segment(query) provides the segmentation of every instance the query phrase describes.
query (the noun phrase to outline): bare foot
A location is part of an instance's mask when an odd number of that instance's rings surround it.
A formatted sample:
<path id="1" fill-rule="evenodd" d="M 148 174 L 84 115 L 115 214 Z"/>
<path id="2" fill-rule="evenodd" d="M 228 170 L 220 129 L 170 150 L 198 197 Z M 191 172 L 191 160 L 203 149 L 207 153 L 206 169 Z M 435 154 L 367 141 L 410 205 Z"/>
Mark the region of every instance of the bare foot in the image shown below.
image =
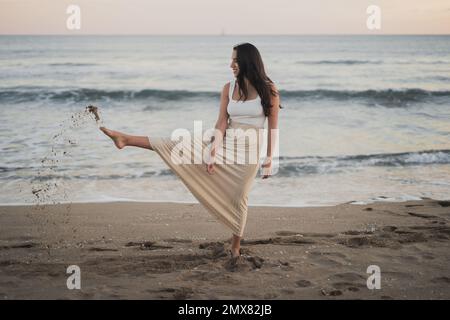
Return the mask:
<path id="1" fill-rule="evenodd" d="M 118 149 L 121 149 L 126 146 L 126 138 L 120 132 L 108 129 L 104 127 L 100 127 L 101 132 L 102 131 L 113 140 L 115 144 Z"/>
<path id="2" fill-rule="evenodd" d="M 241 255 L 240 250 L 241 249 L 233 249 L 233 248 L 230 250 L 232 258 L 235 258 L 240 256 Z"/>

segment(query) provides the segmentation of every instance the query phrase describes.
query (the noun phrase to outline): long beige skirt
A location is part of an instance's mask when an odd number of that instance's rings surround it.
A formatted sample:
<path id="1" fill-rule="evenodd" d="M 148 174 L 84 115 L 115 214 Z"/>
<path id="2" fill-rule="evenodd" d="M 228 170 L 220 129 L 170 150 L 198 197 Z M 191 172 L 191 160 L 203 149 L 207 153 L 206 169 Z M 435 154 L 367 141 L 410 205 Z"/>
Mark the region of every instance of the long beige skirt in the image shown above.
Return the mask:
<path id="1" fill-rule="evenodd" d="M 195 135 L 183 140 L 188 143 L 180 143 L 180 139 L 174 141 L 169 137 L 149 137 L 150 143 L 154 150 L 180 179 L 198 201 L 215 217 L 236 235 L 242 237 L 247 220 L 248 202 L 248 195 L 260 167 L 260 154 L 263 130 L 252 125 L 230 121 L 227 129 L 235 129 L 231 135 L 227 130 L 221 146 L 217 151 L 214 169 L 214 173 L 209 174 L 206 169 L 206 162 L 203 153 L 209 154 L 210 143 Z"/>

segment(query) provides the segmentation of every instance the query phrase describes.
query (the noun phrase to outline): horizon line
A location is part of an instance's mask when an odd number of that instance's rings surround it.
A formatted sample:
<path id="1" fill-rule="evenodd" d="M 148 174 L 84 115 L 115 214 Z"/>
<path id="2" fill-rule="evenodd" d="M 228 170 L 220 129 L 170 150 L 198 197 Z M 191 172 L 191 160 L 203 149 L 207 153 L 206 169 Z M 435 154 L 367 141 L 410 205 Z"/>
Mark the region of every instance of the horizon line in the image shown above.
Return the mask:
<path id="1" fill-rule="evenodd" d="M 79 33 L 38 33 L 34 34 L 30 33 L 6 33 L 4 34 L 0 33 L 0 36 L 216 36 L 220 37 L 237 36 L 449 36 L 450 33 L 381 33 L 314 33 L 306 33 L 292 34 L 288 33 L 284 34 L 283 33 L 277 34 L 221 34 L 175 34 L 168 34 L 132 33 L 128 34 L 100 33 L 85 34 Z"/>

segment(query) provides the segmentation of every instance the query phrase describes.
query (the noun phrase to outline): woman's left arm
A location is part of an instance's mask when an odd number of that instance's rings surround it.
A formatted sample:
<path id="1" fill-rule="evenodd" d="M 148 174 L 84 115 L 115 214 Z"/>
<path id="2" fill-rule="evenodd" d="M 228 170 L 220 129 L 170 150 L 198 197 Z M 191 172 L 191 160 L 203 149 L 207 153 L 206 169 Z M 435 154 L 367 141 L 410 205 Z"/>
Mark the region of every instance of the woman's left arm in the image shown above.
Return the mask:
<path id="1" fill-rule="evenodd" d="M 266 159 L 262 166 L 266 172 L 265 171 L 263 175 L 263 179 L 267 178 L 271 175 L 272 161 L 273 152 L 275 149 L 275 144 L 277 140 L 278 128 L 278 117 L 280 101 L 279 94 L 277 88 L 272 84 L 272 89 L 277 93 L 274 97 L 272 94 L 271 102 L 271 106 L 270 113 L 268 117 L 268 133 L 267 150 Z"/>

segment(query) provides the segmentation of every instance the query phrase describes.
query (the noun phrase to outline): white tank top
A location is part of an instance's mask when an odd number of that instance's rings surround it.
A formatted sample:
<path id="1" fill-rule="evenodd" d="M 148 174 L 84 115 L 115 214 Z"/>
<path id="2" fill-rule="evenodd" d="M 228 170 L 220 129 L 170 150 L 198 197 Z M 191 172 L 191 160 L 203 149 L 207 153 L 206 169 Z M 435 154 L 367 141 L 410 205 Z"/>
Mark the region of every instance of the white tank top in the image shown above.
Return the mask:
<path id="1" fill-rule="evenodd" d="M 232 121 L 253 125 L 259 128 L 264 128 L 265 121 L 266 117 L 264 113 L 264 110 L 261 104 L 261 100 L 259 96 L 255 99 L 244 101 L 236 101 L 232 99 L 236 81 L 236 79 L 233 79 L 230 83 L 229 96 L 229 103 L 227 107 L 227 111 Z"/>

